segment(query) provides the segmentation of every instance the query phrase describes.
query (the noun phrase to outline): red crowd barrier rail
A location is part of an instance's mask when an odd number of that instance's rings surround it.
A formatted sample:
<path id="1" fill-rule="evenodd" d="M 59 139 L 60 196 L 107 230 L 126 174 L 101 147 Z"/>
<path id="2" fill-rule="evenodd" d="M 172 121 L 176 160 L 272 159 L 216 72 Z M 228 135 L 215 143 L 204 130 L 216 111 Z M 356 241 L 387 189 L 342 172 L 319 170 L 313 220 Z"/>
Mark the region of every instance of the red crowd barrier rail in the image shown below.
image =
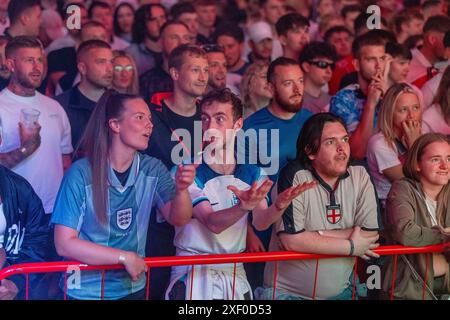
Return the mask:
<path id="1" fill-rule="evenodd" d="M 162 267 L 189 265 L 193 267 L 192 276 L 194 275 L 195 265 L 234 263 L 234 274 L 232 295 L 234 298 L 235 287 L 236 267 L 236 263 L 275 262 L 274 282 L 273 291 L 273 299 L 275 299 L 277 271 L 277 261 L 300 260 L 309 260 L 313 259 L 317 261 L 315 279 L 314 290 L 312 298 L 315 299 L 315 291 L 317 279 L 318 267 L 318 263 L 320 259 L 326 259 L 348 257 L 348 256 L 329 255 L 302 253 L 287 251 L 283 252 L 272 252 L 210 255 L 184 256 L 158 257 L 146 258 L 145 261 L 148 267 L 147 278 L 147 287 L 146 298 L 149 299 L 150 293 L 149 289 L 151 268 Z M 14 275 L 20 274 L 24 274 L 26 279 L 26 286 L 25 299 L 29 300 L 29 274 L 44 273 L 64 272 L 65 276 L 65 281 L 64 300 L 67 300 L 67 270 L 70 268 L 77 268 L 82 271 L 93 270 L 102 271 L 102 278 L 101 297 L 103 300 L 104 294 L 104 278 L 106 270 L 123 269 L 123 265 L 89 265 L 74 261 L 64 261 L 60 262 L 36 263 L 18 264 L 0 270 L 0 281 Z M 390 298 L 393 299 L 396 265 L 398 255 L 408 254 L 442 253 L 450 244 L 444 244 L 421 247 L 391 246 L 382 246 L 372 251 L 382 256 L 394 256 L 394 269 L 391 289 Z M 356 280 L 358 259 L 356 259 L 354 270 L 354 276 Z M 354 281 L 352 297 L 355 300 L 356 281 Z M 426 279 L 425 277 L 423 288 L 423 299 L 425 298 L 426 284 Z M 428 260 L 427 258 L 426 269 L 428 270 Z"/>

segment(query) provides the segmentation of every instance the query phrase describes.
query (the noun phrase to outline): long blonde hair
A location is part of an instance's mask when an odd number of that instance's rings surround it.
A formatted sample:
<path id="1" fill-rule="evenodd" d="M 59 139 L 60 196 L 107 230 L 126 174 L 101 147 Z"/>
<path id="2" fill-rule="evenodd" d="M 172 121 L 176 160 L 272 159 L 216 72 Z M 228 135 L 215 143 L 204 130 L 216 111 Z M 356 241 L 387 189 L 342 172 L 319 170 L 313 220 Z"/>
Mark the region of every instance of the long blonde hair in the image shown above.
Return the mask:
<path id="1" fill-rule="evenodd" d="M 413 93 L 418 99 L 421 110 L 422 110 L 422 106 L 419 98 L 417 94 L 411 86 L 406 83 L 399 83 L 391 86 L 388 90 L 383 98 L 378 119 L 377 125 L 379 130 L 383 135 L 388 145 L 393 149 L 395 149 L 395 144 L 394 142 L 397 137 L 396 136 L 394 128 L 394 120 L 395 106 L 399 97 L 405 93 Z"/>
<path id="2" fill-rule="evenodd" d="M 242 99 L 244 106 L 244 112 L 245 114 L 245 109 L 256 110 L 258 109 L 257 103 L 252 95 L 251 84 L 253 79 L 257 72 L 259 72 L 265 68 L 269 68 L 269 63 L 265 61 L 261 60 L 257 60 L 257 61 L 250 65 L 245 72 L 241 80 L 240 91 Z"/>
<path id="3" fill-rule="evenodd" d="M 124 51 L 120 50 L 114 50 L 113 53 L 114 58 L 113 62 L 116 58 L 123 57 L 130 59 L 130 63 L 133 67 L 133 77 L 132 81 L 130 85 L 126 90 L 127 91 L 122 93 L 135 95 L 139 94 L 139 84 L 138 73 L 136 65 L 134 60 L 132 56 Z M 119 88 L 115 88 L 113 83 L 112 85 L 113 89 L 119 91 Z"/>

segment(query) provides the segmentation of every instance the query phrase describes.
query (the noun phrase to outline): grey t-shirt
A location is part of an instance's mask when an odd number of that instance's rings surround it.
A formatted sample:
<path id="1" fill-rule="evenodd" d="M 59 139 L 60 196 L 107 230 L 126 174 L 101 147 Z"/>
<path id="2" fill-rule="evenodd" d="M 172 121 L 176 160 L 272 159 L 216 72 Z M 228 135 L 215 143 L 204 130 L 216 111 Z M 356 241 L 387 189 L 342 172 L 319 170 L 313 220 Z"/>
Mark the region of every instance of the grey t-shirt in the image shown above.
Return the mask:
<path id="1" fill-rule="evenodd" d="M 270 245 L 269 251 L 283 251 L 278 238 L 279 233 L 297 234 L 306 231 L 331 230 L 341 230 L 359 226 L 366 230 L 378 230 L 378 206 L 374 187 L 365 168 L 360 166 L 350 166 L 346 174 L 340 177 L 339 183 L 334 191 L 310 171 L 303 168 L 296 162 L 291 162 L 282 169 L 277 185 L 279 193 L 292 186 L 309 181 L 318 180 L 319 184 L 315 187 L 304 192 L 297 197 L 285 211 L 280 219 L 275 224 Z M 316 260 L 299 260 L 295 261 L 279 261 L 276 287 L 290 294 L 309 299 L 313 296 L 316 265 Z M 316 290 L 316 299 L 326 299 L 334 297 L 343 292 L 350 284 L 350 278 L 356 258 L 338 258 L 336 259 L 323 259 L 319 260 Z M 273 279 L 274 267 L 273 263 L 267 263 L 265 273 L 265 285 L 269 287 L 273 286 Z"/>
<path id="2" fill-rule="evenodd" d="M 303 108 L 307 109 L 313 113 L 314 114 L 324 112 L 328 112 L 329 110 L 329 105 L 331 97 L 328 93 L 321 91 L 320 95 L 319 97 L 315 97 L 304 91 L 303 98 Z"/>

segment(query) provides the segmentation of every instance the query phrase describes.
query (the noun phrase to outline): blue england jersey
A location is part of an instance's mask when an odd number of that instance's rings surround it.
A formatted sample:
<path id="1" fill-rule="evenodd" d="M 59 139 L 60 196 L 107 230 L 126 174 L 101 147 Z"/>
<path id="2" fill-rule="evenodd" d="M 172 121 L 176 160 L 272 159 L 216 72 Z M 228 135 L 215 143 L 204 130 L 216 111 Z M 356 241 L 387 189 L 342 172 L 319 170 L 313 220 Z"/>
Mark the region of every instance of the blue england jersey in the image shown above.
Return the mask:
<path id="1" fill-rule="evenodd" d="M 109 183 L 108 192 L 107 221 L 105 225 L 101 225 L 97 220 L 93 205 L 92 180 L 91 166 L 86 158 L 75 162 L 65 176 L 58 194 L 54 211 L 52 216 L 51 223 L 65 226 L 79 231 L 79 238 L 101 245 L 134 252 L 144 258 L 149 219 L 151 210 L 154 206 L 161 208 L 175 196 L 175 184 L 166 167 L 158 159 L 137 153 L 134 158 L 129 175 L 123 187 L 110 166 L 108 176 Z M 133 282 L 125 269 L 105 271 L 105 299 L 118 299 L 143 289 L 147 278 L 143 274 L 137 282 Z M 101 299 L 101 271 L 82 271 L 80 285 L 74 285 L 68 284 L 68 295 L 76 299 Z M 62 289 L 65 283 L 61 283 Z"/>

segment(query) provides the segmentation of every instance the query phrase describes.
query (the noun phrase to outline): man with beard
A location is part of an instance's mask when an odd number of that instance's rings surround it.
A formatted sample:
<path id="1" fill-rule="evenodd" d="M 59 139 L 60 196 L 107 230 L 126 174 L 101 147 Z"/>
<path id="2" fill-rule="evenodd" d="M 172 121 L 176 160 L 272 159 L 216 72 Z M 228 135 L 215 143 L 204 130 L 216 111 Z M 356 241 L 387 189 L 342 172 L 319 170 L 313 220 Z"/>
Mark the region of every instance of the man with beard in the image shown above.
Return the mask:
<path id="1" fill-rule="evenodd" d="M 376 125 L 376 121 L 379 101 L 388 88 L 388 78 L 389 68 L 385 68 L 386 63 L 385 42 L 381 36 L 373 30 L 356 38 L 352 48 L 358 83 L 349 85 L 339 91 L 330 101 L 330 112 L 342 118 L 350 134 L 350 142 L 352 157 L 356 159 L 361 160 L 365 158 L 367 145 L 368 141 L 371 136 Z"/>
<path id="2" fill-rule="evenodd" d="M 420 88 L 429 80 L 437 74 L 439 69 L 445 69 L 447 57 L 443 41 L 445 33 L 450 30 L 450 18 L 443 15 L 439 15 L 428 18 L 425 23 L 423 30 L 423 46 L 419 49 L 412 49 L 412 58 L 408 75 L 407 82 L 411 83 Z"/>
<path id="3" fill-rule="evenodd" d="M 361 166 L 349 166 L 350 149 L 348 133 L 341 119 L 329 113 L 319 113 L 310 118 L 304 125 L 297 142 L 297 154 L 294 160 L 282 169 L 276 188 L 278 195 L 288 188 L 313 180 L 317 182 L 320 186 L 308 190 L 295 198 L 275 224 L 270 245 L 270 251 L 280 251 L 285 250 L 352 257 L 346 258 L 320 260 L 320 266 L 317 270 L 315 260 L 282 261 L 278 263 L 278 269 L 275 298 L 292 300 L 313 299 L 352 299 L 354 257 L 359 257 L 367 260 L 371 257 L 379 258 L 372 250 L 378 247 L 378 207 L 374 188 L 366 169 Z M 264 281 L 266 289 L 263 295 L 272 298 L 274 279 L 274 263 L 268 263 L 265 270 Z M 362 291 L 357 291 L 355 296 L 364 295 Z M 318 273 L 315 278 L 316 269 Z"/>
<path id="4" fill-rule="evenodd" d="M 274 149 L 275 154 L 262 154 L 280 165 L 275 168 L 271 167 L 268 173 L 271 180 L 275 182 L 277 178 L 279 170 L 287 163 L 288 159 L 294 159 L 296 152 L 295 137 L 297 137 L 304 123 L 313 114 L 302 107 L 302 103 L 304 88 L 304 76 L 299 64 L 294 60 L 289 58 L 281 57 L 271 63 L 268 70 L 267 78 L 273 97 L 268 106 L 254 113 L 244 121 L 243 129 L 246 131 L 250 129 L 256 130 L 258 149 L 257 147 L 258 154 L 257 165 L 264 167 L 269 167 L 273 163 L 268 163 L 263 160 L 260 153 L 264 149 L 268 151 Z M 261 139 L 262 128 L 267 131 L 267 139 Z M 247 153 L 255 146 L 246 145 L 246 156 L 252 156 Z M 272 134 L 275 134 L 272 129 L 278 130 L 277 134 L 272 139 Z M 260 143 L 267 143 L 266 148 L 261 148 Z"/>
<path id="5" fill-rule="evenodd" d="M 197 105 L 197 99 L 203 95 L 206 89 L 208 81 L 208 62 L 206 56 L 206 52 L 197 46 L 185 44 L 173 49 L 168 58 L 167 65 L 171 81 L 173 81 L 173 91 L 168 98 L 161 100 L 161 105 L 149 104 L 152 115 L 153 128 L 146 153 L 151 156 L 160 159 L 169 170 L 175 165 L 179 165 L 184 160 L 189 161 L 194 155 L 195 139 L 201 139 L 201 130 L 195 137 L 195 121 L 200 122 L 200 111 Z M 172 256 L 176 253 L 173 244 L 174 228 L 156 216 L 156 212 L 152 212 L 148 233 L 148 242 L 146 250 L 146 256 Z M 152 299 L 163 299 L 170 275 L 170 268 L 155 268 L 150 274 L 150 278 Z M 163 30 L 163 38 L 167 31 L 174 32 L 179 26 L 186 34 L 190 34 L 184 24 L 177 23 L 169 25 L 177 28 Z"/>
<path id="6" fill-rule="evenodd" d="M 249 212 L 253 211 L 253 223 L 257 228 L 265 229 L 281 216 L 284 209 L 288 207 L 289 203 L 302 192 L 314 186 L 316 183 L 306 183 L 287 190 L 277 198 L 277 202 L 268 207 L 266 195 L 272 186 L 272 182 L 264 176 L 262 169 L 254 165 L 237 163 L 234 154 L 234 140 L 243 123 L 242 118 L 243 107 L 239 98 L 226 88 L 208 93 L 200 103 L 202 124 L 205 144 L 202 162 L 197 169 L 194 182 L 189 188 L 193 206 L 193 217 L 185 226 L 176 228 L 175 244 L 178 256 L 209 254 L 242 253 L 246 248 L 246 240 Z M 189 266 L 172 267 L 171 283 L 166 299 L 185 299 L 190 296 L 191 290 L 190 280 L 193 275 L 194 288 L 192 292 L 192 299 L 226 299 L 251 299 L 252 295 L 242 264 L 238 264 L 236 270 L 236 293 L 232 296 L 233 276 L 233 265 L 217 265 L 197 266 L 194 273 Z M 218 276 L 208 276 L 212 273 Z"/>
<path id="7" fill-rule="evenodd" d="M 166 23 L 167 17 L 165 8 L 159 4 L 149 4 L 141 6 L 137 11 L 136 10 L 134 23 L 132 28 L 133 42 L 125 51 L 132 56 L 136 64 L 139 76 L 143 74 L 147 71 L 162 63 L 161 45 L 158 41 L 160 34 L 161 27 Z"/>
<path id="8" fill-rule="evenodd" d="M 284 57 L 280 57 L 271 63 L 267 72 L 267 80 L 273 97 L 268 106 L 259 110 L 247 118 L 244 122 L 244 134 L 251 139 L 245 142 L 245 149 L 242 145 L 243 141 L 238 138 L 238 163 L 244 162 L 257 165 L 264 168 L 266 173 L 274 183 L 277 179 L 279 171 L 290 159 L 294 159 L 296 154 L 296 139 L 304 123 L 312 114 L 309 110 L 302 108 L 302 104 L 304 85 L 303 73 L 297 61 Z M 254 251 L 266 250 L 269 244 L 271 228 L 263 231 L 256 231 L 257 237 L 249 230 L 248 238 L 253 240 L 252 246 L 258 248 Z M 248 277 L 253 288 L 262 285 L 262 273 L 265 265 L 251 263 L 246 266 Z M 245 160 L 242 159 L 242 150 L 245 150 Z M 254 161 L 256 155 L 256 164 Z M 259 240 L 263 241 L 258 244 Z"/>
<path id="9" fill-rule="evenodd" d="M 91 114 L 98 101 L 106 89 L 111 86 L 113 75 L 113 55 L 111 47 L 108 43 L 100 40 L 89 40 L 81 44 L 77 52 L 77 68 L 82 80 L 76 86 L 65 92 L 55 98 L 63 107 L 66 112 L 70 122 L 73 146 L 77 149 L 78 143 L 82 136 Z M 83 156 L 82 150 L 77 151 L 76 158 Z"/>
<path id="10" fill-rule="evenodd" d="M 272 54 L 273 44 L 273 37 L 270 25 L 264 21 L 259 21 L 252 24 L 248 27 L 248 33 L 249 39 L 248 44 L 251 50 L 251 51 L 248 55 L 248 61 L 251 63 L 261 60 L 266 61 L 270 64 Z"/>
<path id="11" fill-rule="evenodd" d="M 56 101 L 41 94 L 35 90 L 41 85 L 44 70 L 43 59 L 43 49 L 39 41 L 35 37 L 22 36 L 11 39 L 6 48 L 6 62 L 11 72 L 11 79 L 8 87 L 0 92 L 0 115 L 3 127 L 3 139 L 0 152 L 7 152 L 17 149 L 25 155 L 28 149 L 20 145 L 19 122 L 29 130 L 35 130 L 40 125 L 41 144 L 31 157 L 27 158 L 12 168 L 14 172 L 24 177 L 31 185 L 43 202 L 45 213 L 52 213 L 55 200 L 63 175 L 64 170 L 70 166 L 72 149 L 70 123 L 64 110 Z M 24 116 L 31 108 L 33 112 L 39 111 L 39 118 L 30 122 L 24 120 Z"/>

